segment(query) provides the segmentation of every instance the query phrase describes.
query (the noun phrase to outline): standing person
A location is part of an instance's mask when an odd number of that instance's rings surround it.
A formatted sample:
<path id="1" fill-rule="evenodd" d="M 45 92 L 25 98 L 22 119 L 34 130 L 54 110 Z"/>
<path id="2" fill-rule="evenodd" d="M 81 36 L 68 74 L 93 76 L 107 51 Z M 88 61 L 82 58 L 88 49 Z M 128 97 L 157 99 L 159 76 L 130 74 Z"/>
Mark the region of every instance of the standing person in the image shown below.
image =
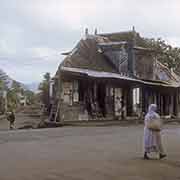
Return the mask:
<path id="1" fill-rule="evenodd" d="M 7 120 L 9 121 L 9 127 L 10 131 L 12 129 L 14 129 L 15 115 L 13 111 L 9 112 L 8 112 L 7 116 Z"/>
<path id="2" fill-rule="evenodd" d="M 156 114 L 157 109 L 157 105 L 155 104 L 151 104 L 149 107 L 148 112 L 145 117 L 144 124 L 145 124 L 144 131 L 144 159 L 149 159 L 148 154 L 148 153 L 155 152 L 159 153 L 159 159 L 166 157 L 166 154 L 164 152 L 161 140 L 161 136 L 160 132 L 161 132 L 160 130 L 156 130 L 150 129 L 148 127 L 148 123 L 151 121 L 156 121 L 160 120 L 160 117 L 157 112 Z"/>

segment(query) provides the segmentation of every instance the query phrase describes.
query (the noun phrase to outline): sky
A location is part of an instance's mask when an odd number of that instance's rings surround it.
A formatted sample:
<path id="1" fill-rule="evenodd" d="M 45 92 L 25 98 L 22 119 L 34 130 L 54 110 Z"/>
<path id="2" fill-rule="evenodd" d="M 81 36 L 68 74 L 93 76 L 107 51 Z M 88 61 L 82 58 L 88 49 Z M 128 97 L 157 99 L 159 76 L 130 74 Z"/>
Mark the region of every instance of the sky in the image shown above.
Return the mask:
<path id="1" fill-rule="evenodd" d="M 112 1 L 104 0 L 0 0 L 0 69 L 2 69 L 13 78 L 24 83 L 29 83 L 41 81 L 44 73 L 49 72 L 54 75 L 60 63 L 64 57 L 60 53 L 70 51 L 84 35 L 85 28 L 89 28 L 89 33 L 93 33 L 96 27 L 99 33 L 116 32 L 131 30 L 134 25 L 137 32 L 139 32 L 143 37 L 156 38 L 160 37 L 165 40 L 171 45 L 180 47 L 180 23 L 179 19 L 180 15 L 180 0 L 174 0 L 110 0 Z"/>

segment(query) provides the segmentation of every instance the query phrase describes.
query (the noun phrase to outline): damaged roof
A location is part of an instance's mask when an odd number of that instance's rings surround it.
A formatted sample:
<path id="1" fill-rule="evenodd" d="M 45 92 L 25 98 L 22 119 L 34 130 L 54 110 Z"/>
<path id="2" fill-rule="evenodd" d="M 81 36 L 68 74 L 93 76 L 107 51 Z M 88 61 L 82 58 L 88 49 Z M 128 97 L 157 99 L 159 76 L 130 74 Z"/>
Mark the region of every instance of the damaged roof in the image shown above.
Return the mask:
<path id="1" fill-rule="evenodd" d="M 169 69 L 168 67 L 161 63 L 162 62 L 157 61 L 156 63 L 156 67 L 155 71 L 156 79 L 159 80 L 171 82 L 174 83 L 172 82 L 176 82 L 180 84 L 180 78 L 174 71 Z"/>
<path id="2" fill-rule="evenodd" d="M 105 42 L 109 41 L 108 39 L 94 36 L 94 38 L 81 39 L 80 41 L 74 49 L 69 53 L 61 64 L 61 66 L 76 68 L 82 68 L 94 70 L 99 71 L 113 72 L 117 72 L 117 71 L 108 60 L 102 53 L 98 51 L 98 42 Z"/>
<path id="3" fill-rule="evenodd" d="M 134 49 L 141 52 L 141 51 L 147 53 L 153 53 L 153 50 L 149 49 L 146 45 L 145 39 L 140 36 L 139 33 L 137 33 L 133 31 L 127 31 L 129 32 L 112 33 L 92 35 L 89 35 L 79 41 L 79 42 L 72 51 L 63 54 L 67 55 L 64 60 L 60 65 L 60 70 L 62 70 L 61 67 L 65 68 L 82 69 L 99 72 L 103 72 L 119 74 L 122 73 L 117 70 L 114 65 L 102 51 L 102 50 L 107 49 L 110 47 L 112 47 L 116 50 L 122 46 L 126 46 L 127 43 L 135 38 L 136 45 Z M 175 73 L 169 69 L 164 65 L 158 61 L 156 61 L 156 66 L 154 66 L 155 69 L 154 74 L 155 72 L 155 77 L 154 81 L 156 81 L 161 84 L 161 82 L 167 82 L 166 86 L 175 86 L 175 87 L 180 85 L 180 77 Z M 141 80 L 143 81 L 144 80 L 137 77 L 137 79 Z"/>
<path id="4" fill-rule="evenodd" d="M 126 31 L 122 32 L 108 33 L 100 34 L 97 35 L 108 38 L 111 42 L 127 41 L 127 42 L 135 40 L 137 46 L 141 47 L 148 48 L 146 41 L 143 37 L 139 36 L 141 35 L 135 31 Z"/>
<path id="5" fill-rule="evenodd" d="M 172 83 L 157 81 L 150 81 L 142 80 L 126 76 L 126 75 L 116 73 L 102 72 L 86 69 L 77 68 L 63 67 L 63 66 L 59 69 L 62 71 L 66 72 L 70 72 L 80 74 L 86 75 L 90 77 L 101 78 L 117 79 L 122 80 L 135 82 L 146 85 L 160 86 L 167 87 L 171 87 L 175 88 L 180 86 L 179 85 L 178 83 Z"/>

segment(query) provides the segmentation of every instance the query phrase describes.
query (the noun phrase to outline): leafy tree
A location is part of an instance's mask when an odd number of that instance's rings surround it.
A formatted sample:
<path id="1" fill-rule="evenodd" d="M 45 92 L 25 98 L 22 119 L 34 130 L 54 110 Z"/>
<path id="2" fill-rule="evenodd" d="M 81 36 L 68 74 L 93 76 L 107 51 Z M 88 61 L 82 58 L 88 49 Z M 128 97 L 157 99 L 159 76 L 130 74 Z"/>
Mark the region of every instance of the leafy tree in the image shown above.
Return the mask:
<path id="1" fill-rule="evenodd" d="M 44 81 L 49 82 L 51 77 L 50 78 L 50 73 L 46 72 L 48 73 L 45 73 L 44 77 Z"/>
<path id="2" fill-rule="evenodd" d="M 36 100 L 35 94 L 31 91 L 29 90 L 25 90 L 24 93 L 24 95 L 27 99 L 27 103 L 30 105 L 35 104 Z"/>
<path id="3" fill-rule="evenodd" d="M 49 86 L 50 80 L 51 76 L 50 78 L 50 73 L 46 72 L 48 73 L 44 74 L 43 78 L 44 76 L 44 78 L 42 82 L 41 84 L 40 82 L 39 89 L 41 92 L 41 100 L 43 104 L 44 104 L 47 109 L 49 105 L 49 99 L 50 101 L 49 96 Z"/>
<path id="4" fill-rule="evenodd" d="M 165 41 L 160 38 L 156 39 L 158 40 L 152 39 L 144 39 L 145 45 L 147 47 L 152 49 L 156 52 L 157 58 L 159 61 L 166 65 L 170 68 L 171 68 L 180 74 L 180 48 L 176 47 L 173 47 L 165 42 Z"/>
<path id="5" fill-rule="evenodd" d="M 8 108 L 9 110 L 14 109 L 16 109 L 20 103 L 20 95 L 24 95 L 24 90 L 18 82 L 14 81 L 13 82 L 11 88 L 7 90 L 7 96 Z"/>
<path id="6" fill-rule="evenodd" d="M 8 108 L 9 110 L 16 109 L 18 104 L 20 103 L 18 96 L 18 95 L 15 89 L 9 89 L 7 92 L 7 96 Z"/>
<path id="7" fill-rule="evenodd" d="M 3 97 L 3 91 L 5 90 L 5 86 L 4 82 L 0 79 L 0 94 L 1 92 L 0 97 L 0 112 L 2 115 L 5 111 L 5 101 Z"/>
<path id="8" fill-rule="evenodd" d="M 3 81 L 1 79 L 0 81 L 0 91 L 5 89 L 5 86 Z"/>

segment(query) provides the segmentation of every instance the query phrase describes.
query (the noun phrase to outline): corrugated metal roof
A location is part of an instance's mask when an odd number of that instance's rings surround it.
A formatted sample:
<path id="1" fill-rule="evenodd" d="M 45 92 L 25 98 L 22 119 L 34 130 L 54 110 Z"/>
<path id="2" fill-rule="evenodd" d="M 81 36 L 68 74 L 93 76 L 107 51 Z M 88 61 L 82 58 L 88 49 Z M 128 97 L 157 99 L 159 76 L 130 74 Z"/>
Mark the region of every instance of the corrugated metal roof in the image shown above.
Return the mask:
<path id="1" fill-rule="evenodd" d="M 175 88 L 180 86 L 178 85 L 180 84 L 176 83 L 171 84 L 167 83 L 154 82 L 150 82 L 146 81 L 133 78 L 119 74 L 115 73 L 106 72 L 100 71 L 96 71 L 87 69 L 75 68 L 66 67 L 62 66 L 60 70 L 63 71 L 68 72 L 79 73 L 84 74 L 90 77 L 102 78 L 106 78 L 119 79 L 124 80 L 131 81 L 147 85 L 151 85 L 167 87 L 173 87 Z"/>

